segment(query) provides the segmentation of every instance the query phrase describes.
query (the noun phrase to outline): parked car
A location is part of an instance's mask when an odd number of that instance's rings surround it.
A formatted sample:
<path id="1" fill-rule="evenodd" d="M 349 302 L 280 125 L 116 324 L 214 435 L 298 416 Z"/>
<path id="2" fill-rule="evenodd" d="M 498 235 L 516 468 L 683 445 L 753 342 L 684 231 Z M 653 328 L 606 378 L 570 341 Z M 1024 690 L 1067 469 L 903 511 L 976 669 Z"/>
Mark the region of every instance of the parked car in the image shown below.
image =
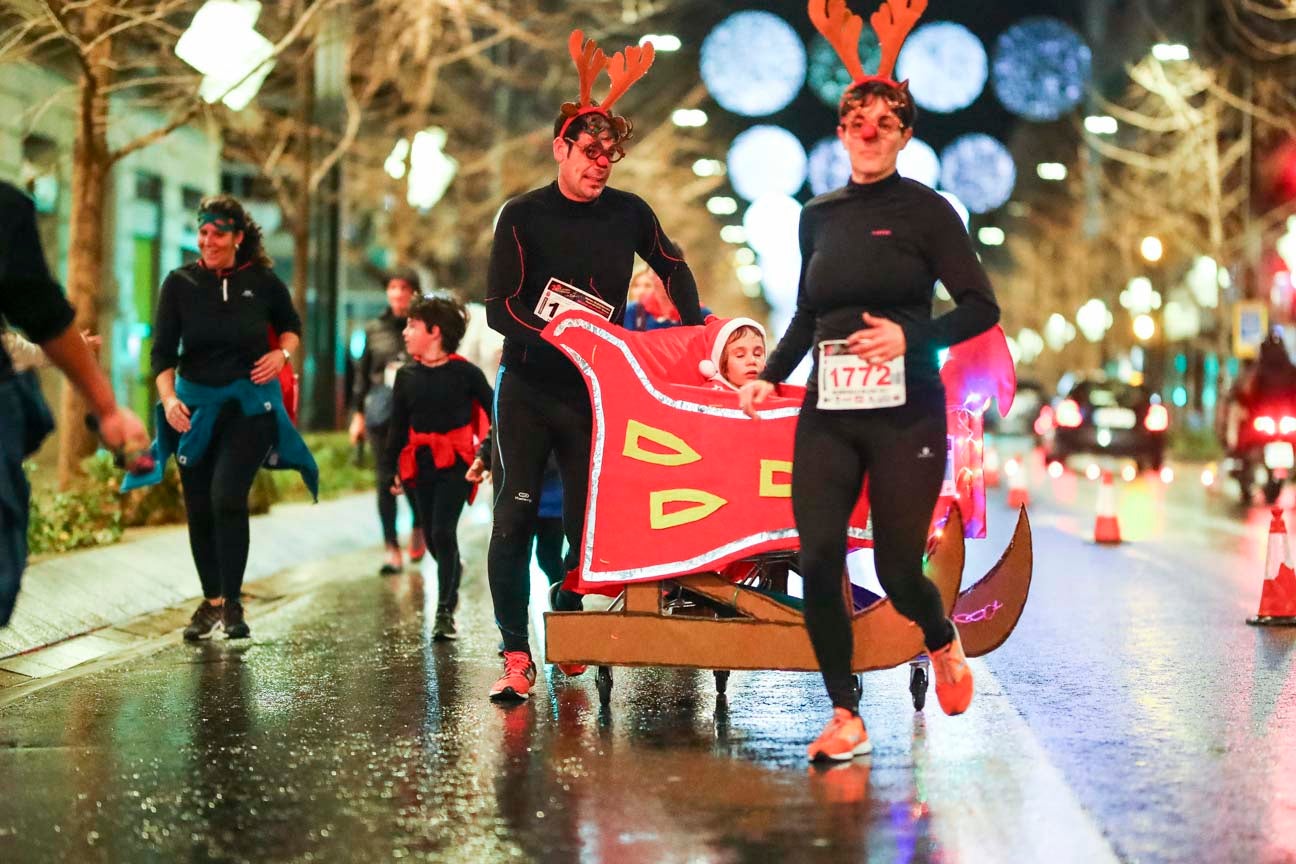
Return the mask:
<path id="1" fill-rule="evenodd" d="M 1101 377 L 1080 378 L 1065 396 L 1042 408 L 1035 425 L 1044 449 L 1046 460 L 1063 462 L 1075 453 L 1102 454 L 1133 458 L 1139 469 L 1159 470 L 1163 462 L 1169 413 L 1159 396 L 1143 387 Z"/>

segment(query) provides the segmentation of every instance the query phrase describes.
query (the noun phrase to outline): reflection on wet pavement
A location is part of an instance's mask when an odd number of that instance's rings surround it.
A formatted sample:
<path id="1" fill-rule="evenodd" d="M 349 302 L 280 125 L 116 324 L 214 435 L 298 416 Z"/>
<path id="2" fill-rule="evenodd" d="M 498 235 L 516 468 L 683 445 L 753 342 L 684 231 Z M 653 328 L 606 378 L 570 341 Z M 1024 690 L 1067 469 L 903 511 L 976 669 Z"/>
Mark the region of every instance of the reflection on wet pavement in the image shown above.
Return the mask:
<path id="1" fill-rule="evenodd" d="M 54 685 L 0 710 L 0 777 L 11 794 L 0 795 L 0 861 L 607 861 L 611 862 L 868 861 L 1285 861 L 1296 855 L 1293 639 L 1193 620 L 1216 614 L 1199 606 L 1216 586 L 1185 593 L 1164 572 L 1187 564 L 1147 563 L 1154 546 L 1099 550 L 1046 527 L 1036 532 L 1037 550 L 1072 563 L 1073 572 L 1041 571 L 1018 633 L 988 660 L 973 662 L 979 690 L 971 712 L 958 718 L 912 711 L 905 668 L 867 675 L 862 709 L 875 747 L 871 757 L 827 768 L 806 765 L 803 752 L 829 710 L 817 675 L 735 672 L 719 698 L 710 670 L 617 669 L 610 707 L 600 708 L 593 670 L 574 680 L 544 666 L 530 702 L 502 707 L 484 698 L 500 664 L 481 559 L 484 537 L 470 543 L 458 642 L 430 641 L 435 588 L 413 574 L 382 580 L 339 560 L 318 589 L 257 620 L 249 642 L 173 643 L 156 653 Z M 1183 639 L 1183 626 L 1218 632 L 1214 639 Z M 1199 549 L 1163 550 L 1216 564 Z"/>

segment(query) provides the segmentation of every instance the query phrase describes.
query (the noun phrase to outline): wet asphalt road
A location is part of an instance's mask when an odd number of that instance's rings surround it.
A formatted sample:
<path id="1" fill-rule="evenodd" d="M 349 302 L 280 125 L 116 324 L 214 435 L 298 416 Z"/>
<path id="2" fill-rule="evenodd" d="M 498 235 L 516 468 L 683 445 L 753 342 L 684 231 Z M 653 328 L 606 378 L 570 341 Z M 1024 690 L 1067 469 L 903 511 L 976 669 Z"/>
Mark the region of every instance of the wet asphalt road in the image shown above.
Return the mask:
<path id="1" fill-rule="evenodd" d="M 1090 544 L 1095 484 L 1070 476 L 1054 482 L 1037 469 L 1032 477 L 1036 578 L 1024 617 L 1009 642 L 975 665 L 979 694 L 967 716 L 911 709 L 905 669 L 868 675 L 862 709 L 875 745 L 872 757 L 826 771 L 804 764 L 804 747 L 826 719 L 827 705 L 815 675 L 735 672 L 726 698 L 717 699 L 709 671 L 617 670 L 611 709 L 601 712 L 591 673 L 573 681 L 546 667 L 529 704 L 501 708 L 484 697 L 499 668 L 484 575 L 484 527 L 465 520 L 467 575 L 457 643 L 430 642 L 435 576 L 376 578 L 371 555 L 331 561 L 319 588 L 252 622 L 253 640 L 191 646 L 172 641 L 150 656 L 87 671 L 0 708 L 0 861 L 706 861 L 1296 861 L 1296 631 L 1257 630 L 1242 623 L 1258 603 L 1267 525 L 1264 510 L 1241 511 L 1185 473 L 1169 486 L 1146 477 L 1120 488 L 1123 547 Z M 970 544 L 965 581 L 981 575 L 1001 552 L 1012 524 L 999 490 L 992 492 L 991 538 Z"/>

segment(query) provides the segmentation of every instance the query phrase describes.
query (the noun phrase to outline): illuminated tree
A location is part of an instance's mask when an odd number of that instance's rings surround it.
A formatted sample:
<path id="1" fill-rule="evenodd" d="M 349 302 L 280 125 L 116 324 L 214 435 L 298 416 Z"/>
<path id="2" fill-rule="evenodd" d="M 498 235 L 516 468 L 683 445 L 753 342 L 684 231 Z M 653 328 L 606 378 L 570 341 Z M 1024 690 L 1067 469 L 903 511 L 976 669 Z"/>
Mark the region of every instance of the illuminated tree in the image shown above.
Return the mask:
<path id="1" fill-rule="evenodd" d="M 21 0 L 9 3 L 0 14 L 0 65 L 30 60 L 60 69 L 73 81 L 77 109 L 72 164 L 70 237 L 67 267 L 67 294 L 77 313 L 76 327 L 97 328 L 101 285 L 107 272 L 105 227 L 111 168 L 121 159 L 210 114 L 207 104 L 199 95 L 202 76 L 175 56 L 175 44 L 202 3 L 197 0 Z M 60 443 L 58 465 L 59 484 L 65 486 L 79 473 L 79 462 L 94 448 L 82 421 L 87 407 L 73 387 L 63 387 L 59 413 Z M 296 42 L 318 12 L 338 0 L 315 0 L 303 3 L 294 19 L 275 20 L 272 14 L 259 24 L 263 32 L 275 34 L 271 61 Z M 150 131 L 121 142 L 110 131 L 110 99 L 114 110 L 146 109 L 161 113 L 165 119 Z M 231 84 L 226 94 L 242 83 L 242 79 Z M 65 93 L 55 93 L 50 99 L 65 98 Z"/>

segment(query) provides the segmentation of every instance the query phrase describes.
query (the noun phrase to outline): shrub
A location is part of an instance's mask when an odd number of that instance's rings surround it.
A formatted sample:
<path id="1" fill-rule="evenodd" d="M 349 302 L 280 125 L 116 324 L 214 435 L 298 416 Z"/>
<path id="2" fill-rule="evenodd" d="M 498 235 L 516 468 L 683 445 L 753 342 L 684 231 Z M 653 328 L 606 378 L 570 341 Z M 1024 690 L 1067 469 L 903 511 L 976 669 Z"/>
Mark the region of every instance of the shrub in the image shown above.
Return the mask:
<path id="1" fill-rule="evenodd" d="M 111 468 L 111 462 L 105 453 L 87 460 L 86 466 L 91 475 L 77 488 L 48 495 L 33 496 L 29 513 L 28 542 L 30 555 L 61 553 L 84 547 L 110 544 L 119 541 L 123 531 L 122 513 L 115 485 L 103 482 L 101 461 Z M 30 476 L 33 467 L 29 464 L 24 467 Z"/>
<path id="2" fill-rule="evenodd" d="M 315 458 L 320 470 L 320 499 L 327 499 L 354 492 L 372 489 L 374 485 L 373 463 L 371 453 L 358 465 L 356 461 L 354 448 L 350 443 L 346 432 L 329 432 L 307 433 L 303 437 Z M 298 474 L 292 471 L 267 472 L 272 478 L 278 493 L 277 500 L 290 501 L 309 500 L 309 493 Z"/>

